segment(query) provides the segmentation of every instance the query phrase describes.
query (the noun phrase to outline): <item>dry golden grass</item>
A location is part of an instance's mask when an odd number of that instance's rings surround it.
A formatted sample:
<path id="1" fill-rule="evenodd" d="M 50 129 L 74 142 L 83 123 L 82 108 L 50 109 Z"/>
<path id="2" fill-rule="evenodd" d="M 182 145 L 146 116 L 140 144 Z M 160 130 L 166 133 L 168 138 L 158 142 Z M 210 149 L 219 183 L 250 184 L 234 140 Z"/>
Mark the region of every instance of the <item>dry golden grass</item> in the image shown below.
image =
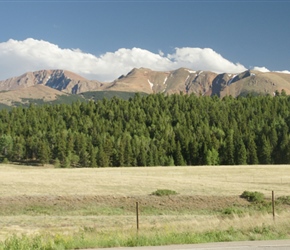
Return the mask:
<path id="1" fill-rule="evenodd" d="M 290 166 L 284 165 L 250 166 L 209 166 L 187 167 L 163 167 L 131 168 L 102 168 L 90 169 L 86 168 L 74 169 L 56 169 L 50 166 L 38 167 L 7 165 L 2 164 L 0 168 L 0 197 L 18 197 L 43 196 L 72 196 L 76 195 L 91 196 L 96 195 L 125 196 L 148 195 L 158 189 L 169 189 L 174 190 L 183 195 L 220 196 L 240 195 L 245 190 L 261 192 L 270 197 L 271 191 L 275 189 L 276 196 L 289 195 L 290 187 Z M 121 215 L 103 216 L 92 215 L 84 216 L 77 215 L 44 215 L 30 216 L 26 215 L 8 216 L 10 215 L 0 216 L 0 240 L 14 233 L 57 232 L 68 233 L 78 231 L 81 227 L 93 228 L 100 230 L 111 230 L 115 229 L 130 230 L 136 228 L 134 215 Z M 222 218 L 213 214 L 209 214 L 161 215 L 146 216 L 141 214 L 140 223 L 141 229 L 160 228 L 174 228 L 178 230 L 193 230 L 200 231 L 212 229 L 226 229 L 231 226 L 245 228 L 262 225 L 273 225 L 272 214 L 235 216 L 227 218 Z M 276 216 L 276 225 L 282 226 L 290 220 L 289 210 Z"/>
<path id="2" fill-rule="evenodd" d="M 31 196 L 38 195 L 117 195 L 125 196 L 136 195 L 146 195 L 151 193 L 157 189 L 172 189 L 183 195 L 239 195 L 245 190 L 262 192 L 267 196 L 271 196 L 271 191 L 274 189 L 277 195 L 289 195 L 290 189 L 290 166 L 286 165 L 236 166 L 214 166 L 180 167 L 114 168 L 101 168 L 57 169 L 49 167 L 32 167 L 12 165 L 0 165 L 0 195 L 3 197 L 12 196 L 27 195 Z"/>
<path id="3" fill-rule="evenodd" d="M 86 228 L 91 229 L 97 232 L 112 232 L 117 231 L 124 232 L 131 232 L 136 230 L 136 216 L 46 216 L 1 216 L 1 223 L 0 240 L 4 240 L 8 236 L 14 234 L 21 235 L 21 234 L 52 233 L 70 234 L 78 232 L 82 229 Z M 185 216 L 176 215 L 140 216 L 140 231 L 144 233 L 149 232 L 156 229 L 161 230 L 166 230 L 180 232 L 201 232 L 219 230 L 227 230 L 231 227 L 242 231 L 246 231 L 254 227 L 272 226 L 279 227 L 282 232 L 285 227 L 285 233 L 289 232 L 289 225 L 290 217 L 289 211 L 280 214 L 276 214 L 276 218 L 274 222 L 271 214 L 259 214 L 251 215 L 247 214 L 242 216 L 224 217 L 223 218 L 215 215 L 183 215 Z"/>

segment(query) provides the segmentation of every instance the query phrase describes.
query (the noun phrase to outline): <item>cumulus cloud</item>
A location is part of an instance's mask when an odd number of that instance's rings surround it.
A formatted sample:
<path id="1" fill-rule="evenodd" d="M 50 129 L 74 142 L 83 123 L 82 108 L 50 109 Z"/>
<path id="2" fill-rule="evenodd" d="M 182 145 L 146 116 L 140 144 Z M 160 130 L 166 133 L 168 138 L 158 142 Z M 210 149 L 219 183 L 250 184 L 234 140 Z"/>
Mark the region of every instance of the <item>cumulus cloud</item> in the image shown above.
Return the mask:
<path id="1" fill-rule="evenodd" d="M 33 71 L 45 69 L 62 69 L 69 70 L 88 78 L 103 81 L 112 81 L 121 75 L 126 74 L 133 68 L 145 67 L 154 70 L 172 70 L 180 67 L 184 67 L 195 70 L 207 70 L 219 73 L 225 72 L 230 73 L 237 73 L 247 70 L 244 66 L 238 63 L 232 63 L 210 48 L 175 48 L 172 54 L 165 55 L 163 52 L 154 53 L 140 48 L 131 48 L 133 49 L 121 48 L 114 52 L 110 52 L 97 56 L 83 52 L 79 49 L 73 49 L 61 48 L 57 45 L 45 41 L 30 38 L 20 41 L 11 39 L 6 42 L 0 43 L 0 79 L 2 80 L 10 77 L 17 76 L 29 71 Z"/>
<path id="2" fill-rule="evenodd" d="M 266 72 L 270 72 L 270 70 L 265 67 L 261 67 L 255 66 L 257 67 L 253 67 L 253 71 L 254 70 L 266 73 Z"/>
<path id="3" fill-rule="evenodd" d="M 257 67 L 253 67 L 253 70 L 259 71 L 264 73 L 271 72 L 270 70 L 265 67 L 259 67 L 255 66 Z M 274 72 L 288 74 L 290 74 L 290 71 L 286 70 L 282 70 L 284 71 L 272 71 Z"/>
<path id="4" fill-rule="evenodd" d="M 290 71 L 286 70 L 282 70 L 284 71 L 276 71 L 274 72 L 281 73 L 290 74 Z"/>
<path id="5" fill-rule="evenodd" d="M 220 73 L 237 73 L 247 70 L 244 66 L 238 63 L 236 64 L 233 63 L 224 58 L 213 50 L 209 48 L 193 48 L 188 47 L 184 48 L 176 48 L 174 54 L 168 55 L 168 58 L 172 60 L 174 65 L 177 67 L 186 67 L 190 68 L 194 70 L 206 70 L 215 72 Z"/>

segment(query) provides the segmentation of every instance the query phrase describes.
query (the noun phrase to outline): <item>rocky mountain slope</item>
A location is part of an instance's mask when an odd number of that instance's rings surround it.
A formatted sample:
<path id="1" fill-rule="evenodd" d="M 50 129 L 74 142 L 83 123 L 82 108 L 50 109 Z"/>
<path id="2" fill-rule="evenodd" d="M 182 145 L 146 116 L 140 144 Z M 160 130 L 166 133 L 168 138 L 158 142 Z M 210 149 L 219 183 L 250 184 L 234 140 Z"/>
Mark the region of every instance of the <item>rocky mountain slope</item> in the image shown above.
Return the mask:
<path id="1" fill-rule="evenodd" d="M 72 72 L 63 70 L 40 70 L 42 71 L 29 72 L 17 77 L 10 78 L 6 80 L 0 82 L 0 91 L 6 91 L 25 88 L 37 85 L 43 85 L 51 88 L 57 90 L 67 93 L 77 94 L 83 92 L 94 90 L 97 88 L 101 89 L 102 83 L 98 81 L 94 81 L 88 80 Z"/>
<path id="2" fill-rule="evenodd" d="M 228 81 L 227 85 L 220 90 L 219 95 L 221 97 L 228 95 L 235 97 L 242 95 L 245 95 L 249 93 L 260 94 L 264 94 L 275 95 L 275 90 L 280 92 L 283 90 L 288 94 L 290 94 L 290 74 L 283 73 L 269 72 L 264 73 L 257 71 L 246 71 L 234 77 L 230 83 Z M 222 85 L 218 83 L 217 86 Z"/>
<path id="3" fill-rule="evenodd" d="M 162 93 L 169 94 L 180 93 L 202 95 L 210 96 L 215 95 L 222 97 L 229 95 L 235 97 L 249 93 L 274 95 L 275 91 L 284 89 L 287 94 L 290 94 L 290 74 L 271 72 L 264 73 L 262 72 L 249 70 L 236 75 L 227 73 L 219 74 L 207 71 L 195 71 L 184 68 L 165 72 L 152 70 L 144 68 L 135 69 L 111 82 L 106 83 L 95 80 L 88 80 L 72 72 L 64 70 L 44 70 L 26 73 L 20 76 L 11 78 L 0 82 L 0 103 L 11 105 L 15 102 L 23 102 L 24 99 L 32 99 L 53 100 L 64 95 L 77 95 L 83 93 L 95 91 L 110 91 L 137 92 L 149 94 L 156 93 Z"/>
<path id="4" fill-rule="evenodd" d="M 210 95 L 211 93 L 211 87 L 213 79 L 218 75 L 212 72 L 194 71 L 188 69 L 182 68 L 173 71 L 163 72 L 159 72 L 150 70 L 150 69 L 141 68 L 139 69 L 134 69 L 125 76 L 122 76 L 118 79 L 113 82 L 110 88 L 115 90 L 134 89 L 135 92 L 144 92 L 149 94 L 154 93 L 163 93 L 170 94 L 183 92 L 184 93 L 193 93 L 198 94 L 200 93 Z"/>

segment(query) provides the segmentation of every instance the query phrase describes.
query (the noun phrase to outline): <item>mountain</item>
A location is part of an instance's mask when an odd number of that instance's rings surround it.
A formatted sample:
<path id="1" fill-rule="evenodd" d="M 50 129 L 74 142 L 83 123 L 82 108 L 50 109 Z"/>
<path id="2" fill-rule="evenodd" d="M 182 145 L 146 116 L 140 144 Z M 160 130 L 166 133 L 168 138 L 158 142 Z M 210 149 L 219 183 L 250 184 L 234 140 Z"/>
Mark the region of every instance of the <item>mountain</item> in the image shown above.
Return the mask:
<path id="1" fill-rule="evenodd" d="M 0 91 L 6 91 L 25 88 L 37 85 L 41 85 L 49 87 L 53 89 L 67 93 L 76 94 L 83 92 L 92 91 L 92 90 L 101 89 L 104 84 L 98 81 L 94 81 L 88 80 L 72 72 L 64 70 L 40 70 L 42 71 L 30 72 L 26 73 L 18 77 L 14 77 L 0 82 Z"/>
<path id="2" fill-rule="evenodd" d="M 261 94 L 266 94 L 275 95 L 276 90 L 281 93 L 282 89 L 288 94 L 290 94 L 290 74 L 273 72 L 268 72 L 264 73 L 259 71 L 254 71 L 250 70 L 252 71 L 247 71 L 240 74 L 236 76 L 232 76 L 230 82 L 228 82 L 227 86 L 221 89 L 219 96 L 223 97 L 227 95 L 231 95 L 235 97 L 243 95 L 247 95 L 248 93 Z M 216 85 L 221 85 L 220 83 Z"/>
<path id="3" fill-rule="evenodd" d="M 267 94 L 274 95 L 276 91 L 280 92 L 283 90 L 290 95 L 290 74 L 273 72 L 262 73 L 258 71 L 248 70 L 239 74 L 231 74 L 227 73 L 219 74 L 208 71 L 195 71 L 185 68 L 169 71 L 155 71 L 145 68 L 133 68 L 127 75 L 123 75 L 111 82 L 102 82 L 95 80 L 89 80 L 72 72 L 64 70 L 44 70 L 33 72 L 28 72 L 20 76 L 11 78 L 0 82 L 0 103 L 12 106 L 16 103 L 26 103 L 30 100 L 38 99 L 44 102 L 53 101 L 63 98 L 75 100 L 75 98 L 87 99 L 89 98 L 99 98 L 106 96 L 119 95 L 128 97 L 137 92 L 145 94 L 159 93 L 172 94 L 179 93 L 211 96 L 216 95 L 222 98 L 227 95 L 235 97 L 250 94 Z M 94 92 L 103 93 L 107 94 L 94 94 Z M 123 93 L 133 93 L 127 95 Z"/>
<path id="4" fill-rule="evenodd" d="M 128 89 L 132 90 L 136 92 L 144 92 L 149 94 L 154 93 L 162 93 L 171 94 L 183 92 L 188 94 L 193 93 L 197 94 L 201 93 L 205 94 L 210 95 L 210 87 L 214 78 L 216 77 L 216 74 L 211 72 L 195 71 L 190 70 L 185 68 L 181 68 L 176 70 L 164 72 L 153 71 L 149 69 L 143 68 L 138 69 L 134 69 L 125 76 L 120 77 L 112 83 L 110 89 L 119 90 L 123 90 Z"/>
<path id="5" fill-rule="evenodd" d="M 215 95 L 222 97 L 229 95 L 236 97 L 250 93 L 257 94 L 267 94 L 274 95 L 276 90 L 277 91 L 281 92 L 283 88 L 287 94 L 290 94 L 290 74 L 273 72 L 264 73 L 264 72 L 249 70 L 238 74 L 231 74 L 227 73 L 219 74 L 208 71 L 194 71 L 189 69 L 183 68 L 171 71 L 163 72 L 153 71 L 149 69 L 142 68 L 138 69 L 134 69 L 125 76 L 121 76 L 117 80 L 113 81 L 109 89 L 117 91 L 123 91 L 144 92 L 149 94 L 154 93 L 164 93 L 168 94 L 181 93 L 211 96 Z"/>

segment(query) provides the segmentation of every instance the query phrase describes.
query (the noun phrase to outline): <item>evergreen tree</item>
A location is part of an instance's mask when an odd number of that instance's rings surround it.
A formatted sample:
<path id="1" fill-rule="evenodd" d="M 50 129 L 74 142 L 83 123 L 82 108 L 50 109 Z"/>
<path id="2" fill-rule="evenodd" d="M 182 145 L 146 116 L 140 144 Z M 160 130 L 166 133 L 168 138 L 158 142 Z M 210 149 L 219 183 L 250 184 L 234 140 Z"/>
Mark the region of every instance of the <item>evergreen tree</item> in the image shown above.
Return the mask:
<path id="1" fill-rule="evenodd" d="M 13 147 L 11 155 L 11 159 L 15 161 L 20 161 L 24 159 L 25 155 L 25 142 L 23 136 L 16 136 L 14 139 Z"/>
<path id="2" fill-rule="evenodd" d="M 105 153 L 102 147 L 100 146 L 99 150 L 98 148 L 97 161 L 97 165 L 100 167 L 109 167 L 110 163 L 109 165 L 109 159 L 107 155 Z"/>
<path id="3" fill-rule="evenodd" d="M 233 136 L 234 132 L 231 128 L 228 132 L 227 136 L 226 136 L 224 145 L 223 150 L 223 156 L 224 154 L 223 160 L 223 164 L 228 165 L 234 165 L 235 163 L 235 155 L 234 157 L 235 152 Z"/>
<path id="4" fill-rule="evenodd" d="M 3 134 L 0 138 L 0 150 L 1 154 L 5 157 L 9 157 L 10 154 L 13 148 L 13 140 L 11 136 L 9 135 L 7 135 Z"/>
<path id="5" fill-rule="evenodd" d="M 219 165 L 219 154 L 217 150 L 213 148 L 213 149 L 207 151 L 206 158 L 206 165 Z"/>
<path id="6" fill-rule="evenodd" d="M 185 165 L 184 159 L 181 151 L 181 147 L 179 142 L 177 142 L 177 146 L 174 154 L 174 162 L 176 166 L 181 166 Z"/>
<path id="7" fill-rule="evenodd" d="M 236 153 L 236 164 L 239 165 L 246 165 L 247 163 L 247 151 L 244 143 L 242 139 L 239 139 L 237 146 Z"/>
<path id="8" fill-rule="evenodd" d="M 271 155 L 272 151 L 271 146 L 269 141 L 264 134 L 262 137 L 261 143 L 262 142 L 261 148 L 260 151 L 260 162 L 263 164 L 270 164 L 272 163 L 271 159 Z"/>
<path id="9" fill-rule="evenodd" d="M 248 164 L 254 165 L 259 163 L 258 157 L 257 154 L 257 148 L 256 144 L 252 135 L 251 136 L 250 134 L 249 139 L 247 150 L 247 160 Z"/>
<path id="10" fill-rule="evenodd" d="M 97 162 L 96 157 L 97 159 L 97 154 L 96 149 L 92 146 L 94 145 L 90 144 L 89 149 L 89 160 L 90 164 L 89 166 L 93 168 L 97 167 Z"/>
<path id="11" fill-rule="evenodd" d="M 46 141 L 42 141 L 40 142 L 39 143 L 38 158 L 41 164 L 44 164 L 49 163 L 50 157 L 50 150 L 48 146 L 48 143 Z"/>

